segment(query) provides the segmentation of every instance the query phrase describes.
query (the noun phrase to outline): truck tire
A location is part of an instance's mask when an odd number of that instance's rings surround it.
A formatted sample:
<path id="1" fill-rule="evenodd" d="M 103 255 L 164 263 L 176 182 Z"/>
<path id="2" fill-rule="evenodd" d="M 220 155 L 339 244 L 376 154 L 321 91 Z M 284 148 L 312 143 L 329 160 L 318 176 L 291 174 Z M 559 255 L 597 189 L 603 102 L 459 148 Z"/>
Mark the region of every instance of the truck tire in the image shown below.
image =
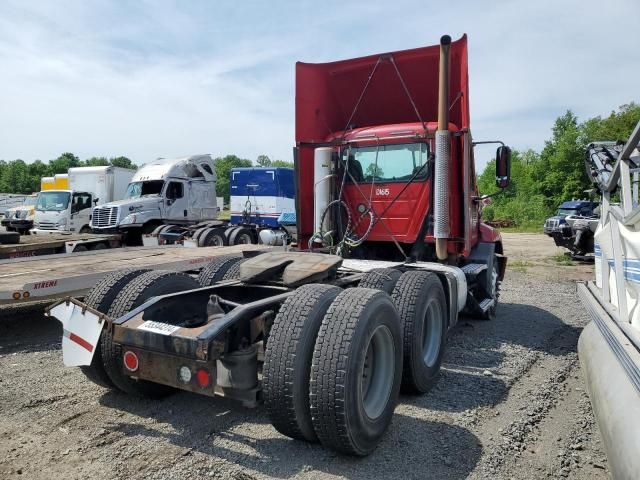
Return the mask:
<path id="1" fill-rule="evenodd" d="M 208 228 L 206 227 L 200 227 L 195 230 L 191 237 L 191 241 L 192 239 L 198 246 L 199 238 Z"/>
<path id="2" fill-rule="evenodd" d="M 393 291 L 392 298 L 399 312 L 402 324 L 403 334 L 403 360 L 402 391 L 409 393 L 427 393 L 437 380 L 445 348 L 447 329 L 447 305 L 443 287 L 438 277 L 433 273 L 422 271 L 411 271 L 403 274 L 398 281 Z"/>
<path id="3" fill-rule="evenodd" d="M 167 225 L 162 224 L 158 226 L 151 232 L 151 235 L 157 237 L 160 233 L 165 227 Z"/>
<path id="4" fill-rule="evenodd" d="M 113 318 L 117 318 L 132 310 L 154 296 L 198 288 L 200 287 L 197 281 L 188 275 L 183 273 L 158 270 L 154 270 L 139 275 L 124 285 L 114 300 L 109 310 L 108 315 Z M 123 350 L 121 345 L 113 341 L 112 332 L 105 328 L 101 337 L 101 346 L 104 362 L 105 371 L 114 385 L 121 390 L 132 395 L 159 398 L 167 395 L 175 391 L 172 387 L 148 381 L 135 379 L 126 375 L 123 371 Z"/>
<path id="5" fill-rule="evenodd" d="M 247 259 L 241 258 L 239 261 L 232 264 L 223 277 L 223 280 L 236 280 L 240 278 L 240 268 L 241 264 Z"/>
<path id="6" fill-rule="evenodd" d="M 312 442 L 317 441 L 311 417 L 309 399 L 309 383 L 312 357 L 319 328 L 330 305 L 342 289 L 335 286 L 319 284 L 307 284 L 297 289 L 294 294 L 288 297 L 282 305 L 270 331 L 263 368 L 263 384 L 265 404 L 272 424 L 280 433 L 292 438 Z"/>
<path id="7" fill-rule="evenodd" d="M 398 280 L 401 276 L 402 272 L 396 269 L 388 268 L 375 268 L 364 274 L 358 285 L 361 288 L 370 288 L 383 291 L 391 295 Z"/>
<path id="8" fill-rule="evenodd" d="M 200 247 L 217 246 L 225 246 L 229 244 L 225 235 L 225 229 L 218 227 L 216 228 L 210 228 L 201 234 L 198 240 L 198 244 Z"/>
<path id="9" fill-rule="evenodd" d="M 202 287 L 211 286 L 218 282 L 222 281 L 229 270 L 235 264 L 242 260 L 242 256 L 230 255 L 225 255 L 216 258 L 204 267 L 201 271 L 198 277 L 198 281 Z"/>
<path id="10" fill-rule="evenodd" d="M 231 235 L 238 229 L 242 227 L 232 227 L 234 226 L 226 228 L 224 234 L 227 241 L 227 245 L 233 245 L 233 243 L 231 243 Z"/>
<path id="11" fill-rule="evenodd" d="M 500 288 L 499 273 L 499 267 L 497 257 L 493 256 L 493 263 L 489 265 L 490 271 L 489 276 L 483 278 L 481 284 L 483 288 L 494 300 L 493 306 L 486 312 L 478 317 L 483 320 L 491 320 L 495 318 L 499 299 Z"/>
<path id="12" fill-rule="evenodd" d="M 348 454 L 362 456 L 369 454 L 375 449 L 391 420 L 397 403 L 402 373 L 402 336 L 398 311 L 387 294 L 373 289 L 349 288 L 339 294 L 329 308 L 319 330 L 313 355 L 310 379 L 310 399 L 311 415 L 315 433 L 323 446 Z"/>
<path id="13" fill-rule="evenodd" d="M 113 272 L 104 277 L 92 288 L 84 299 L 84 303 L 90 307 L 102 313 L 107 313 L 113 301 L 120 291 L 122 287 L 136 277 L 148 271 L 148 269 L 126 269 Z M 114 384 L 106 373 L 103 362 L 101 343 L 102 342 L 98 341 L 90 366 L 81 366 L 80 368 L 83 374 L 92 382 L 107 388 L 114 388 Z"/>
<path id="14" fill-rule="evenodd" d="M 20 233 L 15 231 L 8 231 L 6 232 L 0 232 L 0 244 L 16 244 L 20 243 Z"/>
<path id="15" fill-rule="evenodd" d="M 238 227 L 230 234 L 229 239 L 229 245 L 252 244 L 254 243 L 254 237 L 251 229 L 243 227 Z"/>

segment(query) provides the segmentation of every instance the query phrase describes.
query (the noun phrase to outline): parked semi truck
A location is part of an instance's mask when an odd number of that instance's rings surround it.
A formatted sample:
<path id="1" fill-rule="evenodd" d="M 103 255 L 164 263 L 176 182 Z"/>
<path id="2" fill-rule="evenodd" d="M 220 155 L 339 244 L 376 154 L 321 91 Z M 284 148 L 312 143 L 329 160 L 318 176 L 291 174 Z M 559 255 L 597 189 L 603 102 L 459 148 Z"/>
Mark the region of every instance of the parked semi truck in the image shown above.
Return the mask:
<path id="1" fill-rule="evenodd" d="M 277 218 L 283 212 L 293 212 L 293 170 L 284 168 L 232 168 L 230 181 L 231 195 L 231 221 L 217 219 L 220 208 L 216 195 L 216 178 L 214 162 L 210 155 L 195 155 L 176 159 L 159 159 L 141 168 L 132 179 L 124 199 L 94 208 L 91 226 L 94 232 L 122 232 L 126 234 L 127 244 L 137 244 L 141 241 L 145 246 L 188 242 L 195 246 L 216 246 L 257 243 L 262 230 L 263 244 L 283 244 L 286 231 L 277 226 Z"/>
<path id="2" fill-rule="evenodd" d="M 98 166 L 94 167 L 84 167 L 70 168 L 68 175 L 68 189 L 52 189 L 44 190 L 39 193 L 35 209 L 34 227 L 31 233 L 44 234 L 65 232 L 74 233 L 91 233 L 90 225 L 92 210 L 94 206 L 109 202 L 123 197 L 130 180 L 135 172 L 131 170 L 112 166 Z M 61 177 L 56 183 L 64 186 L 65 178 Z"/>
<path id="3" fill-rule="evenodd" d="M 586 154 L 587 169 L 602 197 L 600 218 L 595 234 L 595 280 L 578 284 L 578 293 L 592 321 L 586 326 L 579 338 L 578 350 L 590 398 L 604 444 L 613 478 L 636 479 L 640 471 L 640 361 L 640 201 L 638 193 L 638 184 L 640 177 L 640 121 L 626 142 L 597 142 L 589 145 Z"/>
<path id="4" fill-rule="evenodd" d="M 437 380 L 448 334 L 463 313 L 490 320 L 496 313 L 500 282 L 507 267 L 500 234 L 480 221 L 480 200 L 474 175 L 474 144 L 470 130 L 466 35 L 455 42 L 445 35 L 439 45 L 323 64 L 296 64 L 296 132 L 295 165 L 298 249 L 247 256 L 231 255 L 216 259 L 200 271 L 198 278 L 172 272 L 133 270 L 117 272 L 102 280 L 81 302 L 72 298 L 54 305 L 49 312 L 64 324 L 63 358 L 66 365 L 79 366 L 91 381 L 132 394 L 159 397 L 180 389 L 211 396 L 220 394 L 252 406 L 263 400 L 273 426 L 286 436 L 305 441 L 319 441 L 326 447 L 350 455 L 366 455 L 374 450 L 392 419 L 400 391 L 426 394 Z M 509 184 L 510 149 L 501 145 L 496 152 L 496 184 L 501 189 Z"/>

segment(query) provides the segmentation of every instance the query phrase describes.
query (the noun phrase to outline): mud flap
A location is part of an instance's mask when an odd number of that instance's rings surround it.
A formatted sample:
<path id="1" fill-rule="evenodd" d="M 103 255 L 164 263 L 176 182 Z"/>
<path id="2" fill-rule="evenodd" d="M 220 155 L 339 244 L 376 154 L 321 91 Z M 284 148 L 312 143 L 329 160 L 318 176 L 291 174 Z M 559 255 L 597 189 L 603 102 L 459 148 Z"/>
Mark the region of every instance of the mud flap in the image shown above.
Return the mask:
<path id="1" fill-rule="evenodd" d="M 48 314 L 57 319 L 62 323 L 63 331 L 62 346 L 63 356 L 63 362 L 65 366 L 86 366 L 90 365 L 101 333 L 105 323 L 104 318 L 91 312 L 84 306 L 79 305 L 70 301 L 60 303 L 50 308 Z"/>

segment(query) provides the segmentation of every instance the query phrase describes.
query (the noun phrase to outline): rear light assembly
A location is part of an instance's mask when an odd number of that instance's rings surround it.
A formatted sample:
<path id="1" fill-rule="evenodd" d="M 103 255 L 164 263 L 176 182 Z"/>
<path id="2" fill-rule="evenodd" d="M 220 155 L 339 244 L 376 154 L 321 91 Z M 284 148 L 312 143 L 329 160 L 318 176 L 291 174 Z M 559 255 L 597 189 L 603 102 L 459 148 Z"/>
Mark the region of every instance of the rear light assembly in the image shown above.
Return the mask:
<path id="1" fill-rule="evenodd" d="M 133 351 L 128 351 L 124 353 L 123 359 L 125 368 L 130 371 L 133 372 L 137 371 L 139 367 L 139 361 L 137 356 Z"/>
<path id="2" fill-rule="evenodd" d="M 201 368 L 196 371 L 196 381 L 199 387 L 204 388 L 209 387 L 211 384 L 211 376 L 209 372 L 205 369 Z"/>

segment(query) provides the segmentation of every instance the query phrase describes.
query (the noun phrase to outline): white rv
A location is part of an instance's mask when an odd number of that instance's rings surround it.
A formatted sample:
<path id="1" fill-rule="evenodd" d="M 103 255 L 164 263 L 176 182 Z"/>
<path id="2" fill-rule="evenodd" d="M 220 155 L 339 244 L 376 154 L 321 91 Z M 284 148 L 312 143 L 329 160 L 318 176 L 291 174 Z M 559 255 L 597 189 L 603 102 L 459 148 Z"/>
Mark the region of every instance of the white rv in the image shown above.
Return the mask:
<path id="1" fill-rule="evenodd" d="M 39 192 L 35 208 L 35 215 L 32 233 L 41 234 L 66 232 L 81 233 L 91 232 L 90 225 L 92 210 L 94 206 L 109 202 L 124 197 L 127 186 L 136 171 L 118 167 L 108 166 L 99 166 L 95 167 L 79 167 L 69 169 L 68 175 L 69 189 L 53 189 Z"/>

